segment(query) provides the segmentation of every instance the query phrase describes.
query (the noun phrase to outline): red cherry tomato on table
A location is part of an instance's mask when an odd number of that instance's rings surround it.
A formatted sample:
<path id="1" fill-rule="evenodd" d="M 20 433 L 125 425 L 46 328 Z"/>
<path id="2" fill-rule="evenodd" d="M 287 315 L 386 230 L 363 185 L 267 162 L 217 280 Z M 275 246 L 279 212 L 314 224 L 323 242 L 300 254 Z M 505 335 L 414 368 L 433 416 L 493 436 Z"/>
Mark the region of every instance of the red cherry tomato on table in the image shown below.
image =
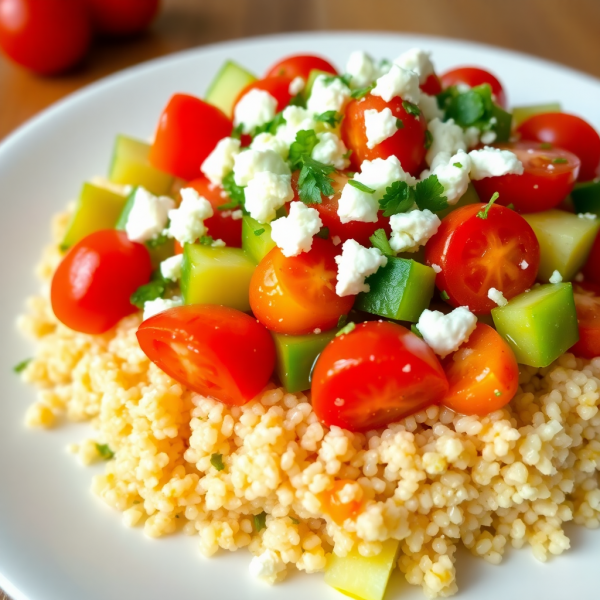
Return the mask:
<path id="1" fill-rule="evenodd" d="M 336 338 L 325 348 L 316 362 L 312 378 L 312 405 L 319 419 L 329 426 L 335 425 L 351 431 L 359 431 L 383 427 L 440 401 L 448 390 L 448 383 L 438 359 L 426 343 L 404 327 L 390 322 L 375 321 L 360 324 L 351 332 Z"/>
<path id="2" fill-rule="evenodd" d="M 260 393 L 268 383 L 275 366 L 275 345 L 267 330 L 249 315 L 228 307 L 213 305 L 191 305 L 173 308 L 149 318 L 140 325 L 137 335 L 140 346 L 149 359 L 171 377 L 197 393 L 212 397 L 228 405 L 243 405 Z"/>
<path id="3" fill-rule="evenodd" d="M 450 387 L 449 391 L 443 400 L 442 404 L 461 414 L 483 416 L 500 409 L 510 402 L 517 390 L 518 385 L 519 369 L 514 353 L 503 338 L 490 326 L 479 323 L 467 341 L 455 352 L 445 358 L 442 362 Z"/>
<path id="4" fill-rule="evenodd" d="M 89 9 L 94 27 L 99 33 L 118 36 L 124 36 L 138 33 L 146 29 L 154 19 L 159 9 L 160 0 L 85 0 Z"/>
<path id="5" fill-rule="evenodd" d="M 581 161 L 581 168 L 579 174 L 579 181 L 587 181 L 595 178 L 600 172 L 600 137 L 597 131 L 586 121 L 574 115 L 563 113 L 546 113 L 533 116 L 526 120 L 516 129 L 522 140 L 528 140 L 547 143 L 575 154 Z"/>
<path id="6" fill-rule="evenodd" d="M 487 71 L 478 67 L 472 67 L 466 66 L 450 70 L 441 75 L 441 81 L 444 89 L 456 85 L 466 85 L 470 87 L 474 87 L 485 84 L 489 84 L 496 104 L 505 109 L 507 105 L 506 95 L 501 83 L 494 75 Z"/>
<path id="7" fill-rule="evenodd" d="M 510 174 L 473 181 L 474 186 L 480 198 L 485 199 L 490 198 L 495 192 L 499 193 L 498 203 L 507 206 L 512 203 L 517 212 L 530 213 L 548 210 L 557 206 L 570 194 L 577 179 L 580 165 L 580 160 L 570 152 L 556 148 L 552 149 L 542 148 L 538 142 L 519 142 L 510 144 L 498 144 L 497 147 L 509 150 L 515 153 L 524 166 L 524 171 L 522 175 Z"/>
<path id="8" fill-rule="evenodd" d="M 150 280 L 152 268 L 149 252 L 143 244 L 130 241 L 124 232 L 115 230 L 102 230 L 90 234 L 72 247 L 58 267 L 53 277 L 51 287 L 51 302 L 54 313 L 59 320 L 68 327 L 81 333 L 98 334 L 107 331 L 121 319 L 137 310 L 130 302 L 130 296 L 136 289 Z"/>
<path id="9" fill-rule="evenodd" d="M 251 279 L 249 298 L 252 310 L 257 319 L 271 331 L 294 335 L 307 334 L 318 328 L 324 331 L 335 327 L 341 315 L 348 313 L 354 302 L 354 296 L 339 297 L 335 292 L 337 269 L 335 257 L 339 252 L 330 241 L 314 237 L 311 250 L 294 257 L 285 257 L 279 248 L 273 248 L 258 265 Z"/>
<path id="10" fill-rule="evenodd" d="M 348 149 L 352 150 L 351 159 L 352 165 L 355 170 L 359 170 L 363 161 L 378 158 L 386 159 L 393 154 L 398 158 L 404 170 L 414 175 L 418 174 L 426 153 L 425 145 L 427 125 L 422 113 L 418 116 L 407 113 L 401 98 L 395 97 L 389 102 L 385 102 L 381 97 L 370 94 L 360 100 L 351 100 L 346 109 L 345 117 L 341 126 L 342 137 Z M 371 149 L 367 145 L 368 140 L 366 130 L 364 115 L 364 111 L 374 109 L 380 112 L 386 107 L 390 109 L 393 115 L 402 121 L 403 126 L 393 135 Z"/>
<path id="11" fill-rule="evenodd" d="M 200 167 L 204 160 L 214 149 L 218 141 L 231 134 L 233 124 L 219 109 L 198 98 L 183 94 L 174 94 L 161 115 L 153 144 L 150 151 L 150 162 L 157 168 L 187 181 L 195 179 L 201 175 Z"/>
<path id="12" fill-rule="evenodd" d="M 586 264 L 582 272 L 583 272 L 586 282 L 590 282 L 595 284 L 600 285 L 600 234 L 598 234 L 594 243 Z"/>
<path id="13" fill-rule="evenodd" d="M 494 288 L 502 292 L 506 299 L 511 299 L 532 286 L 535 281 L 540 261 L 540 247 L 534 232 L 525 219 L 509 208 L 494 205 L 489 210 L 485 219 L 477 215 L 486 208 L 485 204 L 475 204 L 456 209 L 443 219 L 437 234 L 430 239 L 425 248 L 426 265 L 439 265 L 441 270 L 436 277 L 436 286 L 448 294 L 450 303 L 454 306 L 466 306 L 476 314 L 488 314 L 497 304 L 488 297 L 489 288 Z"/>
<path id="14" fill-rule="evenodd" d="M 91 41 L 91 25 L 86 6 L 79 0 L 0 0 L 0 46 L 6 55 L 17 63 L 42 75 L 52 75 L 66 70 L 79 63 L 86 54 Z"/>
<path id="15" fill-rule="evenodd" d="M 579 328 L 579 341 L 569 351 L 576 355 L 583 358 L 590 359 L 600 356 L 600 286 L 585 282 L 573 284 L 573 289 Z"/>
<path id="16" fill-rule="evenodd" d="M 339 74 L 334 66 L 326 60 L 320 57 L 312 55 L 293 55 L 278 62 L 269 69 L 265 76 L 267 78 L 281 76 L 286 77 L 290 80 L 300 77 L 306 81 L 309 75 L 312 70 L 318 70 L 336 75 Z"/>
<path id="17" fill-rule="evenodd" d="M 280 112 L 288 105 L 292 97 L 289 91 L 290 84 L 292 80 L 286 76 L 276 76 L 256 81 L 249 84 L 240 92 L 235 102 L 233 111 L 235 115 L 235 108 L 241 99 L 249 92 L 254 89 L 264 90 L 270 94 L 277 102 L 276 112 Z"/>

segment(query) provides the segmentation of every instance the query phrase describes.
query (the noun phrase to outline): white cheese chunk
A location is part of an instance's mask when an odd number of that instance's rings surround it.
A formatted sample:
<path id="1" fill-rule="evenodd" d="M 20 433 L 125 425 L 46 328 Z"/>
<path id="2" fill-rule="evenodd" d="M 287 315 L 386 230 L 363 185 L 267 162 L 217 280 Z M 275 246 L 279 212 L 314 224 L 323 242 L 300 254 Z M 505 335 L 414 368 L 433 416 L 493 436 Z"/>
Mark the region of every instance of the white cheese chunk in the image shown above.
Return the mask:
<path id="1" fill-rule="evenodd" d="M 341 297 L 357 294 L 361 292 L 368 292 L 370 289 L 369 285 L 365 283 L 365 278 L 374 273 L 381 267 L 387 265 L 387 258 L 376 248 L 365 248 L 353 239 L 345 240 L 342 246 L 342 254 L 335 257 L 338 268 L 336 290 L 336 294 Z"/>
<path id="2" fill-rule="evenodd" d="M 288 174 L 277 174 L 270 171 L 263 171 L 256 174 L 254 178 L 250 180 L 245 190 L 245 206 L 251 217 L 261 223 L 267 223 L 273 220 L 276 215 L 276 211 L 280 208 L 287 202 L 293 199 L 294 195 L 291 185 L 291 176 Z"/>
<path id="3" fill-rule="evenodd" d="M 337 170 L 342 170 L 348 167 L 349 163 L 349 159 L 345 156 L 347 153 L 347 149 L 343 141 L 334 132 L 324 132 L 317 134 L 319 140 L 312 152 L 312 158 L 324 164 L 334 166 Z"/>
<path id="4" fill-rule="evenodd" d="M 489 177 L 501 176 L 508 174 L 515 174 L 520 175 L 524 172 L 524 168 L 521 162 L 513 152 L 497 148 L 487 147 L 482 148 L 484 149 L 471 151 L 469 155 L 471 159 L 471 171 L 470 176 L 472 180 L 478 180 Z"/>
<path id="5" fill-rule="evenodd" d="M 467 307 L 461 306 L 446 315 L 440 312 L 427 309 L 421 314 L 417 326 L 425 342 L 442 358 L 455 351 L 468 339 L 477 326 L 477 318 Z"/>
<path id="6" fill-rule="evenodd" d="M 198 194 L 196 190 L 192 188 L 183 188 L 180 192 L 182 200 L 178 208 L 170 210 L 168 214 L 170 221 L 169 226 L 165 233 L 176 240 L 181 244 L 189 243 L 193 243 L 199 238 L 206 234 L 207 230 L 203 221 L 213 216 L 214 212 L 211 203 L 206 199 Z"/>
<path id="7" fill-rule="evenodd" d="M 211 182 L 216 185 L 221 185 L 223 179 L 233 168 L 234 158 L 240 151 L 241 142 L 237 139 L 226 137 L 219 141 L 211 153 L 204 161 L 201 166 L 201 170 Z"/>
<path id="8" fill-rule="evenodd" d="M 291 82 L 288 89 L 290 95 L 295 96 L 304 90 L 306 84 L 305 80 L 301 77 L 297 75 Z"/>
<path id="9" fill-rule="evenodd" d="M 234 113 L 234 126 L 242 125 L 243 132 L 247 134 L 251 133 L 256 128 L 272 120 L 275 116 L 277 108 L 277 100 L 270 94 L 264 90 L 254 88 L 244 95 L 235 106 Z"/>
<path id="10" fill-rule="evenodd" d="M 594 213 L 587 212 L 585 213 L 578 213 L 578 218 L 583 219 L 591 220 L 595 220 L 597 219 L 597 215 Z"/>
<path id="11" fill-rule="evenodd" d="M 312 246 L 313 236 L 319 232 L 323 224 L 316 209 L 307 207 L 304 203 L 296 201 L 291 203 L 289 209 L 289 216 L 277 219 L 270 224 L 272 228 L 271 235 L 272 239 L 286 257 L 296 256 L 303 252 L 309 252 Z"/>
<path id="12" fill-rule="evenodd" d="M 480 141 L 480 137 L 481 131 L 476 127 L 472 126 L 464 129 L 464 138 L 468 149 L 472 149 L 479 145 Z"/>
<path id="13" fill-rule="evenodd" d="M 272 584 L 276 583 L 282 572 L 286 570 L 286 566 L 277 553 L 267 548 L 261 555 L 253 557 L 249 565 L 249 571 L 252 576 L 272 585 Z"/>
<path id="14" fill-rule="evenodd" d="M 426 208 L 424 211 L 415 210 L 405 213 L 396 214 L 390 217 L 390 222 L 392 233 L 390 240 L 390 245 L 395 252 L 415 252 L 429 240 L 437 232 L 441 222 L 439 217 Z"/>
<path id="15" fill-rule="evenodd" d="M 393 114 L 389 107 L 385 107 L 381 112 L 374 109 L 368 109 L 364 111 L 364 118 L 367 140 L 367 148 L 372 149 L 377 145 L 395 134 L 398 130 L 397 123 L 397 119 Z"/>
<path id="16" fill-rule="evenodd" d="M 291 175 L 290 168 L 278 153 L 273 150 L 259 150 L 249 149 L 235 156 L 233 169 L 235 183 L 240 186 L 246 186 L 258 173 L 267 171 L 277 175 Z"/>
<path id="17" fill-rule="evenodd" d="M 416 48 L 412 48 L 396 58 L 393 62 L 400 67 L 407 70 L 415 72 L 419 76 L 419 80 L 421 84 L 425 83 L 429 76 L 434 73 L 434 66 L 430 59 L 431 53 L 423 51 L 422 49 Z"/>
<path id="18" fill-rule="evenodd" d="M 297 132 L 301 130 L 317 130 L 318 124 L 315 120 L 313 114 L 306 109 L 298 106 L 289 106 L 284 109 L 283 114 L 285 122 L 277 128 L 276 137 L 281 140 L 289 147 L 295 140 Z"/>
<path id="19" fill-rule="evenodd" d="M 443 152 L 439 153 L 434 161 L 432 173 L 438 177 L 439 182 L 444 188 L 444 195 L 447 199 L 449 205 L 455 205 L 467 190 L 470 180 L 471 159 L 467 153 L 460 149 L 457 153 L 449 157 L 447 153 Z"/>
<path id="20" fill-rule="evenodd" d="M 561 283 L 563 280 L 563 278 L 561 274 L 558 270 L 554 270 L 549 280 L 550 283 L 555 284 Z"/>
<path id="21" fill-rule="evenodd" d="M 393 97 L 399 97 L 406 101 L 416 104 L 418 104 L 420 98 L 419 77 L 415 72 L 404 69 L 394 64 L 391 68 L 389 72 L 377 79 L 375 88 L 371 91 L 371 95 L 380 96 L 388 103 Z"/>
<path id="22" fill-rule="evenodd" d="M 494 302 L 499 306 L 506 306 L 508 303 L 508 301 L 500 290 L 492 287 L 488 291 L 488 295 L 487 293 L 488 298 Z"/>
<path id="23" fill-rule="evenodd" d="M 379 75 L 379 71 L 372 57 L 364 51 L 355 51 L 350 54 L 346 67 L 346 73 L 351 76 L 350 82 L 352 87 L 357 88 L 365 87 L 371 84 Z"/>
<path id="24" fill-rule="evenodd" d="M 442 271 L 442 270 L 441 266 L 438 266 L 440 265 L 434 263 L 434 264 L 431 265 L 431 267 L 437 275 L 438 274 Z"/>
<path id="25" fill-rule="evenodd" d="M 143 319 L 145 320 L 168 309 L 183 305 L 183 301 L 181 297 L 174 297 L 169 299 L 158 298 L 144 303 Z"/>
<path id="26" fill-rule="evenodd" d="M 346 84 L 339 78 L 334 78 L 324 75 L 319 75 L 314 80 L 310 95 L 307 102 L 307 110 L 312 113 L 317 115 L 332 110 L 339 113 L 343 113 L 344 108 L 350 99 L 350 90 Z"/>
<path id="27" fill-rule="evenodd" d="M 420 96 L 419 106 L 427 122 L 431 121 L 436 118 L 441 120 L 444 116 L 444 111 L 441 110 L 438 105 L 437 98 L 421 92 L 421 98 Z"/>
<path id="28" fill-rule="evenodd" d="M 181 274 L 183 258 L 183 254 L 178 254 L 166 259 L 160 263 L 160 271 L 163 277 L 169 280 L 176 281 L 181 278 Z"/>
<path id="29" fill-rule="evenodd" d="M 283 160 L 287 160 L 289 153 L 289 145 L 282 139 L 270 133 L 264 132 L 255 136 L 250 145 L 250 149 L 259 151 L 272 150 L 281 156 Z"/>
<path id="30" fill-rule="evenodd" d="M 140 242 L 148 241 L 155 238 L 161 234 L 167 223 L 169 210 L 175 206 L 174 202 L 171 198 L 164 196 L 157 197 L 152 194 L 142 187 L 138 187 L 135 194 L 132 207 L 127 219 L 125 230 L 127 236 L 131 241 Z"/>
<path id="31" fill-rule="evenodd" d="M 445 152 L 451 155 L 455 154 L 460 150 L 466 151 L 467 147 L 462 128 L 451 119 L 445 122 L 441 121 L 439 118 L 435 118 L 428 123 L 428 129 L 432 136 L 432 143 L 426 154 L 426 160 L 429 165 L 432 165 L 437 154 L 441 152 Z"/>
<path id="32" fill-rule="evenodd" d="M 529 263 L 525 260 L 523 259 L 519 265 L 522 270 L 526 270 L 529 266 Z"/>
<path id="33" fill-rule="evenodd" d="M 491 144 L 495 141 L 497 136 L 496 132 L 490 130 L 482 133 L 480 137 L 480 140 L 482 144 Z"/>

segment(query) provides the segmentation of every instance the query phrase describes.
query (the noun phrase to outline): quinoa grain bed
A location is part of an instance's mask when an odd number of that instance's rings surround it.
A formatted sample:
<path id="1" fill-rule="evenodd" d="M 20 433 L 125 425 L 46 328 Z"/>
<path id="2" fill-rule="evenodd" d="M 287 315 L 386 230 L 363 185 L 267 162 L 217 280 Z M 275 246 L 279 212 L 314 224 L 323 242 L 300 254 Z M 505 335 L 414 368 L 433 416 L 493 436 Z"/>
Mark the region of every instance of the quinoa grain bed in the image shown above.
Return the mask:
<path id="1" fill-rule="evenodd" d="M 72 421 L 92 420 L 98 438 L 71 447 L 85 464 L 101 459 L 104 444 L 115 454 L 103 474 L 94 478 L 93 491 L 121 513 L 126 526 L 143 526 L 146 535 L 158 537 L 179 531 L 198 536 L 203 555 L 246 547 L 256 556 L 270 548 L 279 562 L 271 581 L 282 579 L 290 563 L 310 573 L 324 569 L 330 551 L 343 556 L 354 547 L 364 556 L 376 555 L 387 538 L 402 540 L 398 566 L 411 584 L 420 585 L 428 597 L 449 596 L 457 592 L 454 562 L 458 542 L 493 564 L 500 563 L 507 547 L 530 545 L 536 558 L 543 561 L 570 548 L 561 525 L 569 520 L 593 529 L 600 525 L 600 358 L 584 362 L 567 353 L 547 369 L 521 368 L 519 393 L 507 407 L 483 418 L 462 416 L 437 405 L 382 430 L 359 434 L 320 424 L 306 395 L 286 393 L 273 385 L 245 407 L 231 407 L 188 391 L 149 362 L 134 337 L 141 315 L 126 317 L 110 332 L 97 336 L 76 333 L 55 321 L 46 292 L 30 300 L 28 314 L 20 318 L 20 328 L 38 341 L 36 356 L 23 371 L 22 378 L 40 388 L 38 401 L 26 412 L 30 426 L 52 427 L 62 414 Z M 363 512 L 339 525 L 324 513 L 318 496 L 338 480 L 351 480 L 340 493 L 344 502 L 363 500 Z M 60 259 L 56 244 L 46 251 L 39 272 L 46 285 Z M 60 240 L 68 215 L 60 215 L 54 222 L 55 238 Z M 265 512 L 265 527 L 257 531 L 254 516 Z M 224 469 L 216 469 L 213 455 L 220 453 Z"/>

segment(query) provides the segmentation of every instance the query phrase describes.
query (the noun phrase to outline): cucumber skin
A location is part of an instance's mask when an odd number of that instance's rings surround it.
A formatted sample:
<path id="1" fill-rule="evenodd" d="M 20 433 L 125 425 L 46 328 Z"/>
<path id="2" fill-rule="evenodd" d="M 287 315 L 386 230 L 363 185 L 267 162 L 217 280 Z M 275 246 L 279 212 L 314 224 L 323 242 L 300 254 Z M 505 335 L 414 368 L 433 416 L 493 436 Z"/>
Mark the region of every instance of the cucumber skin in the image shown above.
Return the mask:
<path id="1" fill-rule="evenodd" d="M 213 79 L 205 95 L 205 101 L 222 110 L 227 117 L 232 118 L 233 114 L 234 103 L 242 90 L 248 85 L 258 80 L 254 75 L 233 61 L 227 61 L 218 72 Z"/>
<path id="2" fill-rule="evenodd" d="M 271 238 L 271 226 L 268 224 L 261 224 L 257 221 L 248 215 L 244 215 L 242 219 L 242 248 L 253 261 L 258 265 L 261 261 L 276 245 Z M 262 229 L 265 230 L 259 235 L 253 233 Z"/>
<path id="3" fill-rule="evenodd" d="M 571 193 L 574 207 L 577 213 L 591 213 L 596 214 L 600 219 L 600 178 L 592 181 L 579 184 L 577 184 Z"/>
<path id="4" fill-rule="evenodd" d="M 514 128 L 518 128 L 518 126 L 531 117 L 540 114 L 552 113 L 557 112 L 562 112 L 562 106 L 558 103 L 549 103 L 549 104 L 514 107 L 512 112 L 513 118 L 513 124 Z"/>

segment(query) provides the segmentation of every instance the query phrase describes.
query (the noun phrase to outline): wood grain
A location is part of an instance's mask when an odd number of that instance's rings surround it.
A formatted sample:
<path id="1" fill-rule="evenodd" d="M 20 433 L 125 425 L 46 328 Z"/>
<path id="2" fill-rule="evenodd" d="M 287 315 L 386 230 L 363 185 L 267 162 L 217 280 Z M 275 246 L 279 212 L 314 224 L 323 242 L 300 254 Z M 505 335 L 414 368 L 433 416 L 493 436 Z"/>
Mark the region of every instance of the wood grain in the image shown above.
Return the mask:
<path id="1" fill-rule="evenodd" d="M 596 0 L 573 0 L 567 5 L 560 0 L 304 0 L 164 0 L 162 13 L 148 33 L 133 40 L 97 44 L 85 64 L 75 71 L 61 78 L 38 78 L 0 58 L 0 139 L 36 113 L 69 93 L 110 73 L 145 60 L 195 46 L 243 37 L 282 32 L 310 30 L 388 31 L 430 34 L 482 42 L 529 53 L 585 71 L 600 78 L 600 37 L 597 32 L 600 21 L 600 2 Z M 0 600 L 9 600 L 0 590 Z"/>

